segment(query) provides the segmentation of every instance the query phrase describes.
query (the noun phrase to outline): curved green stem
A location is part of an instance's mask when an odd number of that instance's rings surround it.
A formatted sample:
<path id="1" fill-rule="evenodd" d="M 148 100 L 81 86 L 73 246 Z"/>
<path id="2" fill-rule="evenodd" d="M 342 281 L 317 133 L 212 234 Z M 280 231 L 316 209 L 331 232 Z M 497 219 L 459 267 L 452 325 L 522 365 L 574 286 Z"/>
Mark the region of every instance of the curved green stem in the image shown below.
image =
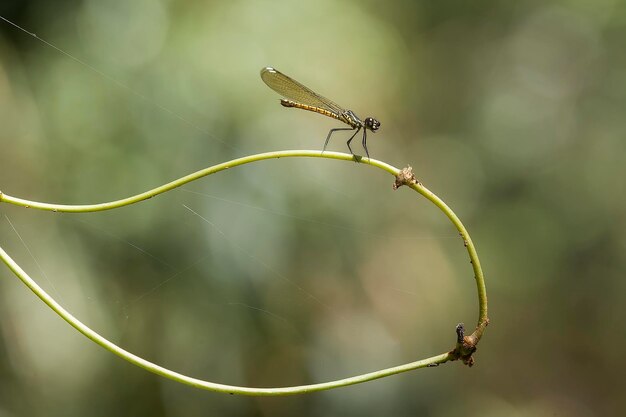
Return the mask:
<path id="1" fill-rule="evenodd" d="M 336 152 L 325 152 L 306 150 L 292 150 L 290 151 L 279 151 L 257 154 L 235 159 L 230 161 L 215 165 L 188 175 L 176 180 L 142 193 L 119 200 L 103 203 L 83 205 L 73 205 L 38 202 L 10 196 L 0 191 L 0 203 L 4 202 L 24 207 L 57 212 L 83 213 L 109 210 L 140 202 L 176 188 L 203 177 L 234 167 L 264 160 L 291 157 L 316 157 L 352 161 L 356 158 L 362 163 L 376 166 L 392 174 L 396 175 L 399 170 L 381 161 L 357 157 L 348 154 Z"/>
<path id="2" fill-rule="evenodd" d="M 73 327 L 97 344 L 128 361 L 146 370 L 181 383 L 203 389 L 225 393 L 258 396 L 273 396 L 290 395 L 324 390 L 356 384 L 428 366 L 433 366 L 460 358 L 458 349 L 432 357 L 402 365 L 352 377 L 323 383 L 299 386 L 274 388 L 256 388 L 233 386 L 210 382 L 183 375 L 150 362 L 125 350 L 106 339 L 84 324 L 61 306 L 48 294 L 0 247 L 0 257 L 13 273 L 46 304 Z M 140 194 L 112 202 L 88 205 L 75 205 L 55 204 L 31 201 L 0 193 L 0 201 L 20 206 L 52 211 L 80 213 L 107 210 L 139 202 L 170 190 L 202 177 L 233 167 L 267 159 L 290 157 L 319 157 L 349 161 L 356 161 L 382 169 L 398 178 L 400 170 L 381 161 L 357 157 L 345 153 L 291 150 L 264 153 L 240 158 L 210 167 Z M 478 293 L 479 309 L 479 319 L 476 329 L 469 339 L 474 350 L 488 323 L 486 290 L 483 276 L 476 250 L 466 229 L 451 209 L 438 197 L 417 181 L 404 183 L 425 197 L 442 210 L 455 226 L 463 239 L 473 266 Z"/>
<path id="3" fill-rule="evenodd" d="M 409 184 L 409 187 L 420 193 L 438 207 L 447 216 L 457 229 L 464 242 L 464 244 L 468 252 L 473 269 L 478 292 L 479 304 L 479 318 L 476 331 L 471 335 L 477 339 L 476 344 L 481 337 L 486 327 L 489 323 L 488 312 L 488 306 L 485 282 L 482 270 L 476 249 L 470 236 L 463 224 L 449 206 L 428 189 L 418 182 L 414 184 Z"/>

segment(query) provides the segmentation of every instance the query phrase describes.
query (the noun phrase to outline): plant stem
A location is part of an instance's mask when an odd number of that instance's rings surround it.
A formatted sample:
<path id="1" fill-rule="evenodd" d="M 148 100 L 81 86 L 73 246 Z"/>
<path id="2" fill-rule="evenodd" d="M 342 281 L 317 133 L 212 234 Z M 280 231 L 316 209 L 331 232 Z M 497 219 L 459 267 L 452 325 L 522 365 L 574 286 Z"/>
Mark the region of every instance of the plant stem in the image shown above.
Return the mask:
<path id="1" fill-rule="evenodd" d="M 458 349 L 435 356 L 406 364 L 335 381 L 309 385 L 273 388 L 253 388 L 227 385 L 205 381 L 178 373 L 148 361 L 125 350 L 111 342 L 84 324 L 61 306 L 48 294 L 0 247 L 0 258 L 22 282 L 56 313 L 81 333 L 102 347 L 119 356 L 125 360 L 151 372 L 184 384 L 207 390 L 225 393 L 255 396 L 278 396 L 298 394 L 331 389 L 361 383 L 420 368 L 433 366 L 460 358 Z M 263 153 L 240 158 L 204 169 L 148 191 L 116 201 L 86 205 L 68 205 L 31 201 L 7 195 L 0 192 L 0 201 L 20 206 L 58 212 L 81 213 L 108 210 L 140 202 L 198 179 L 233 167 L 269 159 L 292 157 L 318 157 L 361 163 L 379 168 L 399 178 L 401 170 L 381 161 L 365 158 L 343 153 L 302 150 L 291 150 Z M 470 358 L 488 323 L 486 287 L 478 256 L 473 243 L 466 229 L 451 209 L 439 198 L 415 179 L 413 182 L 402 182 L 419 193 L 433 203 L 450 219 L 461 235 L 472 263 L 478 293 L 479 317 L 476 329 L 471 336 L 465 336 L 473 349 L 469 354 Z"/>

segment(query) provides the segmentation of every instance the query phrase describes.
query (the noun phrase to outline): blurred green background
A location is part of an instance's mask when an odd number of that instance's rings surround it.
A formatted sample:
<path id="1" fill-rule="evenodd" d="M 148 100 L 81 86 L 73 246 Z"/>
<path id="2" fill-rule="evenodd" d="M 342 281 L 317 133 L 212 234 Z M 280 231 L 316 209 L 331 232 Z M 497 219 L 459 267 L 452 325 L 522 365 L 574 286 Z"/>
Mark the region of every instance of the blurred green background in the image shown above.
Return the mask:
<path id="1" fill-rule="evenodd" d="M 259 77 L 260 67 L 273 66 L 361 115 L 378 117 L 383 127 L 369 138 L 370 155 L 399 167 L 411 164 L 418 178 L 455 209 L 474 239 L 486 275 L 491 322 L 470 369 L 457 362 L 329 392 L 285 398 L 246 398 L 199 391 L 153 375 L 122 361 L 84 338 L 49 310 L 3 266 L 0 283 L 0 417 L 9 416 L 610 416 L 624 414 L 626 263 L 626 8 L 622 1 L 327 1 L 21 1 L 3 0 L 0 14 L 39 36 L 39 40 L 0 20 L 0 190 L 13 196 L 58 203 L 95 203 L 126 197 L 219 162 L 254 153 L 281 149 L 319 149 L 335 121 L 308 112 L 284 109 Z M 393 178 L 364 165 L 317 159 L 282 159 L 249 165 L 206 178 L 145 202 L 109 212 L 70 216 L 0 205 L 0 244 L 53 296 L 88 325 L 135 354 L 191 376 L 228 384 L 263 387 L 308 384 L 341 378 L 438 354 L 452 348 L 458 321 L 473 329 L 477 319 L 476 291 L 466 253 L 453 227 L 429 202 L 407 189 L 391 190 Z M 345 151 L 345 141 L 338 133 L 329 148 Z"/>

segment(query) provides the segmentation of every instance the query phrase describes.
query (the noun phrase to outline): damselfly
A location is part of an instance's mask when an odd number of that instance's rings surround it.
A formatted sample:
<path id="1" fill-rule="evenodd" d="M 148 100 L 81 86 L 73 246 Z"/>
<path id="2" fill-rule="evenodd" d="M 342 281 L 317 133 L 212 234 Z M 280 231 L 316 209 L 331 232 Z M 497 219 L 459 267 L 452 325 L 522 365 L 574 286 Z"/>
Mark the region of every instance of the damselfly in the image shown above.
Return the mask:
<path id="1" fill-rule="evenodd" d="M 261 78 L 269 87 L 284 97 L 280 102 L 284 107 L 293 107 L 316 112 L 343 122 L 351 127 L 345 128 L 335 128 L 330 130 L 326 139 L 323 150 L 325 150 L 332 134 L 337 131 L 346 130 L 355 130 L 354 134 L 347 140 L 347 145 L 351 153 L 354 154 L 350 146 L 352 139 L 363 129 L 362 145 L 369 159 L 369 153 L 367 147 L 367 130 L 375 132 L 380 128 L 380 122 L 372 117 L 368 117 L 362 120 L 352 111 L 343 108 L 332 101 L 314 92 L 310 89 L 275 69 L 270 67 L 266 67 L 261 70 Z"/>

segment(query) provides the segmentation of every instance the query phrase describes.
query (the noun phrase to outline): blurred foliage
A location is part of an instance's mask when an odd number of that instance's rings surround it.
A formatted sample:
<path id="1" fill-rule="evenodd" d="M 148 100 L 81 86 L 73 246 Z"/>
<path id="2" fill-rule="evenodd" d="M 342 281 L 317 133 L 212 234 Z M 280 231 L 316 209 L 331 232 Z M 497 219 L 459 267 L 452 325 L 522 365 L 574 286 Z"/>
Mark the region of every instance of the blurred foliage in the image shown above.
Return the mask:
<path id="1" fill-rule="evenodd" d="M 63 203 L 91 203 L 126 197 L 220 161 L 262 151 L 296 148 L 319 149 L 334 121 L 310 113 L 284 109 L 258 76 L 259 68 L 270 64 L 363 116 L 377 116 L 383 127 L 368 141 L 371 155 L 400 167 L 411 163 L 419 179 L 452 206 L 474 237 L 486 275 L 492 321 L 470 370 L 457 363 L 339 390 L 298 397 L 262 399 L 224 396 L 190 389 L 144 372 L 99 349 L 59 319 L 4 269 L 0 281 L 0 416 L 218 415 L 379 416 L 569 416 L 620 415 L 626 408 L 622 389 L 626 280 L 626 140 L 626 7 L 619 0 L 386 2 L 368 1 L 77 1 L 57 2 L 4 0 L 0 14 L 37 35 L 38 39 L 0 21 L 0 190 L 19 197 Z M 453 347 L 456 322 L 476 323 L 477 305 L 473 281 L 460 238 L 439 212 L 407 190 L 391 191 L 392 179 L 361 165 L 314 160 L 277 160 L 225 172 L 132 207 L 89 215 L 60 215 L 1 205 L 1 245 L 58 300 L 87 324 L 130 351 L 174 370 L 221 383 L 255 386 L 299 385 L 340 378 L 440 353 Z M 346 150 L 338 135 L 331 148 Z"/>

